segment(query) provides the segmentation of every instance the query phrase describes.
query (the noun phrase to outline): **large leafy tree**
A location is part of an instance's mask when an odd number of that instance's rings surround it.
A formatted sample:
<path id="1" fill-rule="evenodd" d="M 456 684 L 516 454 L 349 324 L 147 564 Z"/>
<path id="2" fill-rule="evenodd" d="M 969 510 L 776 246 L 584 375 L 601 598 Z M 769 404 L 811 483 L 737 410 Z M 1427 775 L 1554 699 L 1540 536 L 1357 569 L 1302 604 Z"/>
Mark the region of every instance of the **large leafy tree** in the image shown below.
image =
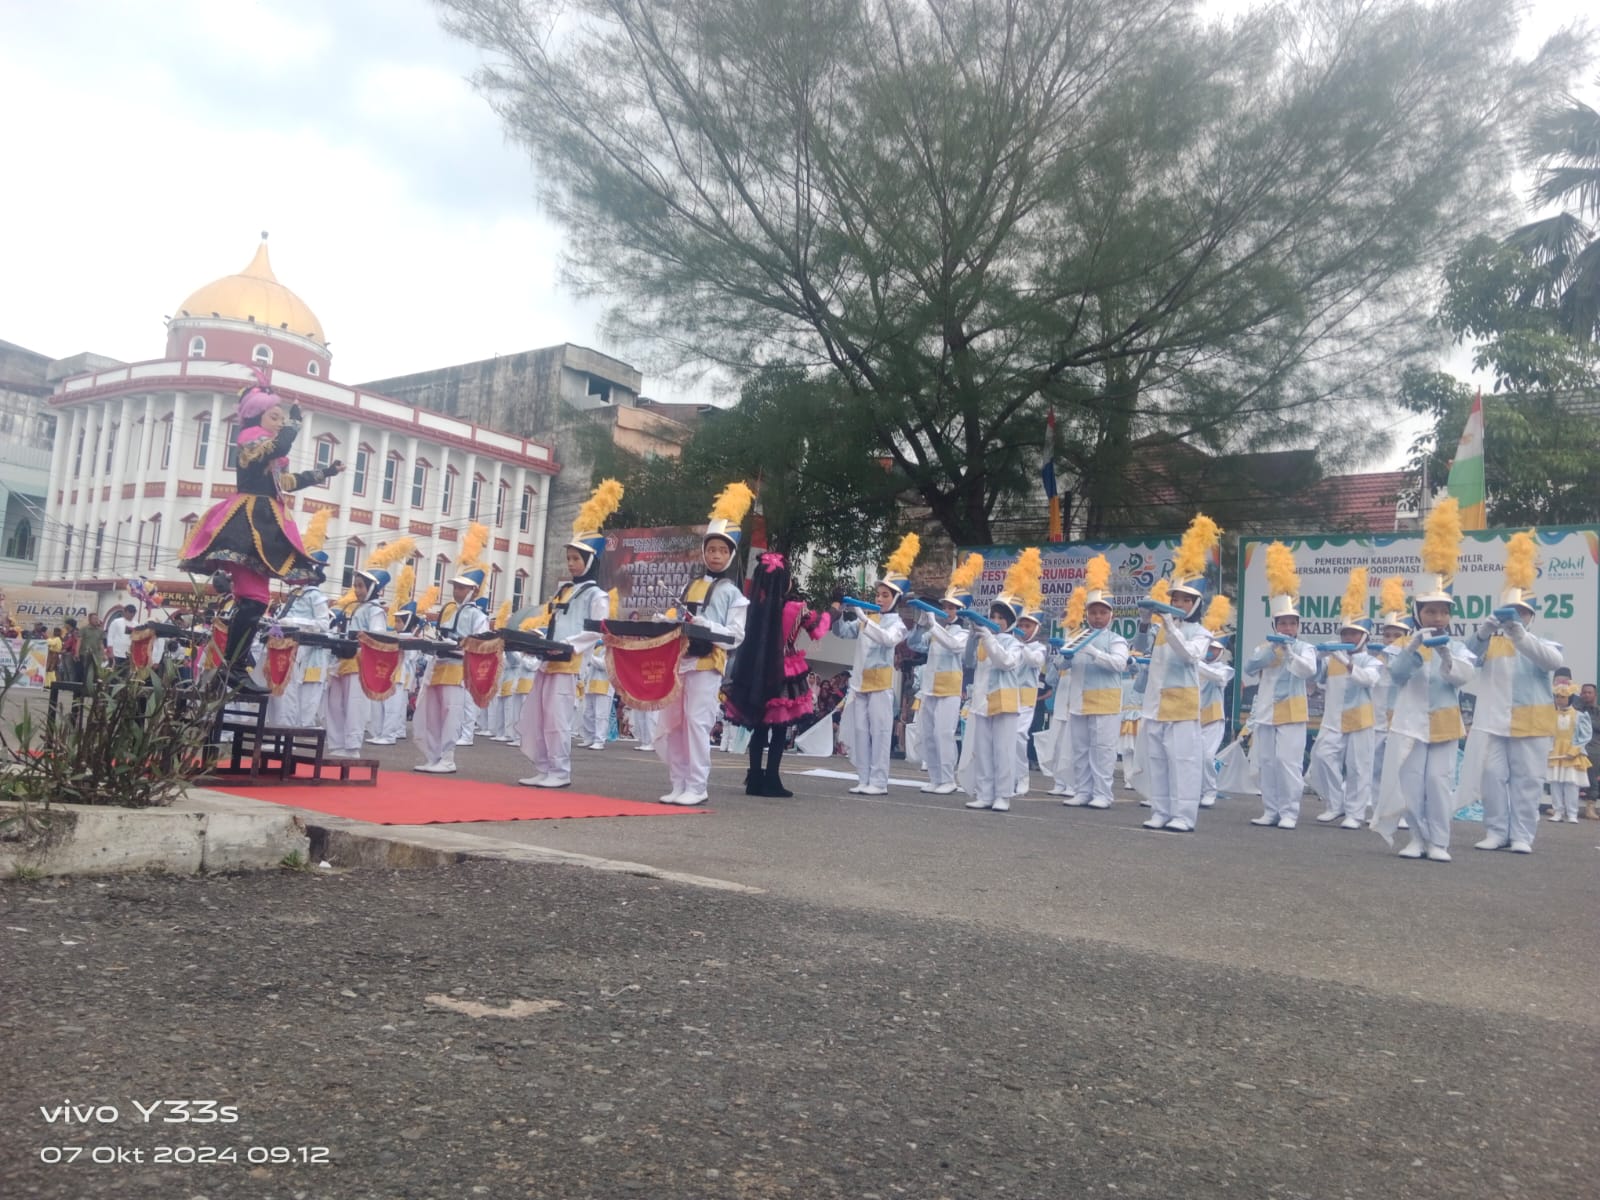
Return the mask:
<path id="1" fill-rule="evenodd" d="M 441 0 L 449 27 L 487 52 L 479 84 L 537 163 L 544 204 L 569 232 L 571 277 L 614 301 L 614 327 L 690 359 L 745 371 L 780 355 L 833 374 L 841 432 L 865 428 L 863 454 L 886 453 L 956 541 L 985 542 L 1008 500 L 1034 487 L 1047 406 L 1055 406 L 1063 433 L 1057 463 L 1076 472 L 1090 513 L 1117 505 L 1135 449 L 1152 432 L 1219 450 L 1310 443 L 1340 423 L 1326 447 L 1362 450 L 1352 416 L 1387 391 L 1407 353 L 1425 344 L 1410 289 L 1477 225 L 1505 176 L 1513 116 L 1564 85 L 1579 53 L 1571 38 L 1556 39 L 1532 62 L 1514 58 L 1515 0 L 1318 0 L 1264 8 L 1236 25 L 1205 22 L 1182 0 L 522 0 Z"/>

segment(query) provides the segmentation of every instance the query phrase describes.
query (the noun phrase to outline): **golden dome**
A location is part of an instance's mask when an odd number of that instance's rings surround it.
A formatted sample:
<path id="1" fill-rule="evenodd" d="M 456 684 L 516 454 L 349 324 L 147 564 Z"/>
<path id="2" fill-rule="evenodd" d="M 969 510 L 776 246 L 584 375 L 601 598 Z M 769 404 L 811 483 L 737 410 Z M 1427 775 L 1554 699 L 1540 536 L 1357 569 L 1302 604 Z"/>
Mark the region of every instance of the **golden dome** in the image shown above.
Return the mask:
<path id="1" fill-rule="evenodd" d="M 327 345 L 319 320 L 306 304 L 275 278 L 269 261 L 265 233 L 251 262 L 239 273 L 221 278 L 198 289 L 179 306 L 179 317 L 218 317 L 252 322 L 269 329 L 285 331 Z"/>

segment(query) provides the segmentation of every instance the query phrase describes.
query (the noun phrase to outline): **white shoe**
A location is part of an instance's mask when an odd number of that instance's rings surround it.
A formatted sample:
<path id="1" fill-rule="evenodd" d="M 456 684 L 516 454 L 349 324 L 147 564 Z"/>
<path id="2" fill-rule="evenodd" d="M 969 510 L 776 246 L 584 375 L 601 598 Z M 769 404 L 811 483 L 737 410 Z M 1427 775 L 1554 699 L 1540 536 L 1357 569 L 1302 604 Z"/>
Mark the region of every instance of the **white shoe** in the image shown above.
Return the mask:
<path id="1" fill-rule="evenodd" d="M 1557 813 L 1550 813 L 1546 819 L 1551 822 L 1558 823 L 1562 821 L 1561 815 Z"/>
<path id="2" fill-rule="evenodd" d="M 1278 825 L 1279 819 L 1276 815 L 1268 813 L 1264 813 L 1256 818 L 1252 818 L 1249 823 L 1255 826 L 1265 827 L 1269 827 Z"/>
<path id="3" fill-rule="evenodd" d="M 543 781 L 548 777 L 541 775 L 535 775 L 533 776 L 518 779 L 518 784 L 523 786 L 534 787 L 542 786 Z"/>
<path id="4" fill-rule="evenodd" d="M 1425 854 L 1428 861 L 1447 863 L 1451 861 L 1451 857 L 1447 850 L 1443 848 L 1429 845 L 1426 849 Z"/>
<path id="5" fill-rule="evenodd" d="M 605 743 L 598 741 L 588 744 L 586 748 L 590 750 L 603 750 L 605 747 Z"/>
<path id="6" fill-rule="evenodd" d="M 1111 801 L 1102 797 L 1091 799 L 1086 806 L 1093 809 L 1098 809 L 1103 810 L 1111 807 Z"/>
<path id="7" fill-rule="evenodd" d="M 708 794 L 704 792 L 690 792 L 686 791 L 679 794 L 674 803 L 680 806 L 695 806 L 705 803 L 708 799 Z"/>
<path id="8" fill-rule="evenodd" d="M 367 744 L 377 746 L 391 746 L 396 744 L 395 739 L 391 738 L 372 737 L 365 740 Z"/>
<path id="9" fill-rule="evenodd" d="M 1209 809 L 1214 807 L 1216 802 L 1215 797 L 1209 799 L 1205 798 L 1202 798 L 1199 803 L 1199 807 L 1203 809 Z"/>
<path id="10" fill-rule="evenodd" d="M 1058 784 L 1050 788 L 1046 794 L 1058 796 L 1065 796 L 1069 794 L 1063 786 Z"/>
<path id="11" fill-rule="evenodd" d="M 633 747 L 636 751 L 645 752 L 653 752 L 653 744 L 644 744 Z"/>
<path id="12" fill-rule="evenodd" d="M 472 746 L 474 739 L 471 737 L 466 737 L 462 738 L 458 738 L 455 745 L 459 747 L 463 747 Z"/>
<path id="13" fill-rule="evenodd" d="M 1165 827 L 1166 821 L 1158 817 L 1153 816 L 1142 823 L 1142 827 L 1149 830 L 1160 830 Z"/>
<path id="14" fill-rule="evenodd" d="M 935 786 L 931 784 L 922 785 L 918 790 L 923 793 L 930 794 L 935 793 Z"/>
<path id="15" fill-rule="evenodd" d="M 1399 857 L 1411 859 L 1423 859 L 1426 848 L 1420 837 L 1413 836 L 1403 849 L 1398 852 Z"/>
<path id="16" fill-rule="evenodd" d="M 1173 818 L 1164 825 L 1163 829 L 1168 832 L 1181 833 L 1192 833 L 1194 830 L 1193 826 L 1186 820 L 1179 818 Z"/>
<path id="17" fill-rule="evenodd" d="M 1473 845 L 1474 849 L 1490 851 L 1495 851 L 1507 848 L 1510 843 L 1493 835 L 1489 835 Z"/>
<path id="18" fill-rule="evenodd" d="M 1285 815 L 1279 818 L 1277 826 L 1280 830 L 1292 830 L 1296 828 L 1297 824 L 1297 817 Z"/>
<path id="19" fill-rule="evenodd" d="M 1024 797 L 1029 794 L 1029 787 L 1024 786 L 1013 792 L 1012 796 L 1013 798 Z"/>
<path id="20" fill-rule="evenodd" d="M 978 799 L 966 802 L 965 807 L 969 809 L 979 810 L 980 809 L 989 809 L 993 806 L 991 802 Z"/>
<path id="21" fill-rule="evenodd" d="M 1401 816 L 1398 821 L 1397 828 L 1403 830 L 1409 830 L 1410 828 L 1408 818 Z"/>
<path id="22" fill-rule="evenodd" d="M 1347 816 L 1339 823 L 1338 828 L 1342 830 L 1358 830 L 1362 828 L 1362 822 L 1355 818 Z"/>
<path id="23" fill-rule="evenodd" d="M 1519 840 L 1514 840 L 1510 843 L 1509 848 L 1512 853 L 1523 854 L 1530 854 L 1532 850 L 1531 843 Z"/>
<path id="24" fill-rule="evenodd" d="M 1567 823 L 1578 823 L 1579 817 L 1575 815 L 1568 815 L 1565 819 Z"/>
<path id="25" fill-rule="evenodd" d="M 570 786 L 570 777 L 565 778 L 552 774 L 541 778 L 534 786 L 541 788 L 552 789 L 566 788 Z"/>
<path id="26" fill-rule="evenodd" d="M 1139 806 L 1148 808 L 1152 807 L 1152 801 L 1145 799 L 1139 799 Z"/>
<path id="27" fill-rule="evenodd" d="M 1010 810 L 1010 803 L 1008 798 L 1002 797 L 996 800 L 993 805 L 991 811 L 1000 812 L 1005 812 Z"/>
<path id="28" fill-rule="evenodd" d="M 1063 806 L 1074 807 L 1086 807 L 1089 802 L 1070 795 L 1061 801 Z"/>
<path id="29" fill-rule="evenodd" d="M 848 789 L 849 794 L 854 794 L 858 795 L 866 793 L 867 789 L 866 785 L 859 784 Z"/>
<path id="30" fill-rule="evenodd" d="M 424 763 L 413 766 L 412 771 L 420 773 L 431 773 L 431 768 L 430 764 Z"/>
<path id="31" fill-rule="evenodd" d="M 959 790 L 956 784 L 951 783 L 942 784 L 933 789 L 934 794 L 939 795 L 947 795 L 952 794 Z"/>
<path id="32" fill-rule="evenodd" d="M 1340 819 L 1340 813 L 1336 810 L 1327 810 L 1317 816 L 1316 821 L 1323 824 L 1331 823 Z"/>
<path id="33" fill-rule="evenodd" d="M 861 789 L 860 794 L 876 796 L 889 794 L 887 787 L 879 786 L 868 786 Z"/>
<path id="34" fill-rule="evenodd" d="M 683 794 L 682 789 L 674 788 L 672 791 L 658 798 L 659 802 L 665 804 L 676 804 L 678 800 L 679 796 Z"/>

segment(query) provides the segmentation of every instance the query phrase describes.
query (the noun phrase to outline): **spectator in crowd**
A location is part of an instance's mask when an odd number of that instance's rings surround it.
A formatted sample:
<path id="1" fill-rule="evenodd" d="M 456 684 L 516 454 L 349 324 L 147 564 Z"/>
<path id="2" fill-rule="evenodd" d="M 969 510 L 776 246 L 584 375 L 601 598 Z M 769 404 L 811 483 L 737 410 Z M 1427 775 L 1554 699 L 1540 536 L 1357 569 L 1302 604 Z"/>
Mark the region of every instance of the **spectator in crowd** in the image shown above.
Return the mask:
<path id="1" fill-rule="evenodd" d="M 104 631 L 101 617 L 97 614 L 90 614 L 87 627 L 82 630 L 79 640 L 78 679 L 86 679 L 106 665 Z"/>

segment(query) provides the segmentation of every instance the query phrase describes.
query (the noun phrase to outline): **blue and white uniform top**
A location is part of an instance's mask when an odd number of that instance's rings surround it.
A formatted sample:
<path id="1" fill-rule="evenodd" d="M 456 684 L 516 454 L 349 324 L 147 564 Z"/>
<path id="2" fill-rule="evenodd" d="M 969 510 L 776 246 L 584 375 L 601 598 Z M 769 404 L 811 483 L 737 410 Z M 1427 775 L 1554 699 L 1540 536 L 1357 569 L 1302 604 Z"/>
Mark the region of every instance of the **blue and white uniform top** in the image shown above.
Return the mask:
<path id="1" fill-rule="evenodd" d="M 1309 643 L 1297 639 L 1287 644 L 1264 641 L 1252 653 L 1243 668 L 1243 677 L 1259 679 L 1251 713 L 1251 724 L 1258 726 L 1274 726 L 1306 723 L 1308 719 L 1307 681 L 1315 676 L 1317 667 L 1314 650 Z"/>
<path id="2" fill-rule="evenodd" d="M 955 624 L 946 625 L 936 622 L 923 628 L 927 638 L 927 661 L 923 668 L 918 693 L 923 699 L 960 696 L 963 683 L 963 659 L 969 638 L 967 630 Z"/>
<path id="3" fill-rule="evenodd" d="M 1467 645 L 1479 664 L 1474 685 L 1473 729 L 1487 734 L 1505 737 L 1551 737 L 1555 736 L 1554 706 L 1551 700 L 1553 671 L 1564 664 L 1563 647 L 1558 643 L 1538 637 L 1519 623 L 1496 624 L 1485 622 Z"/>
<path id="4" fill-rule="evenodd" d="M 1017 685 L 1017 669 L 1022 660 L 1021 645 L 1009 632 L 997 633 L 980 628 L 976 631 L 977 645 L 975 671 L 969 698 L 969 713 L 977 717 L 990 717 L 1017 713 L 1020 707 L 1020 690 Z"/>
<path id="5" fill-rule="evenodd" d="M 561 662 L 537 658 L 532 673 L 576 674 L 581 670 L 584 658 L 601 640 L 601 633 L 584 629 L 585 621 L 603 621 L 608 617 L 610 605 L 608 594 L 592 580 L 584 580 L 578 583 L 563 582 L 547 605 L 552 615 L 544 635 L 550 640 L 570 645 L 573 649 L 573 659 Z"/>
<path id="6" fill-rule="evenodd" d="M 1198 721 L 1200 714 L 1200 691 L 1197 665 L 1205 656 L 1212 635 L 1197 621 L 1164 618 L 1152 623 L 1152 632 L 1147 639 L 1152 642 L 1141 714 L 1142 719 L 1165 722 Z"/>
<path id="7" fill-rule="evenodd" d="M 1201 683 L 1201 725 L 1205 726 L 1219 723 L 1225 719 L 1224 690 L 1234 677 L 1235 671 L 1230 664 L 1220 661 L 1201 660 L 1196 667 Z"/>
<path id="8" fill-rule="evenodd" d="M 308 584 L 293 592 L 278 619 L 278 624 L 306 631 L 326 633 L 331 625 L 331 608 L 326 595 L 317 587 Z"/>
<path id="9" fill-rule="evenodd" d="M 1066 706 L 1061 706 L 1059 693 L 1057 711 L 1076 716 L 1115 715 L 1124 707 L 1123 697 L 1124 675 L 1130 653 L 1128 641 L 1108 625 L 1086 645 L 1075 652 L 1064 675 L 1066 679 Z"/>
<path id="10" fill-rule="evenodd" d="M 850 678 L 850 692 L 864 694 L 890 690 L 893 685 L 895 647 L 907 636 L 906 626 L 896 613 L 876 613 L 863 611 L 856 619 L 834 622 L 832 631 L 844 640 L 857 640 Z"/>
<path id="11" fill-rule="evenodd" d="M 1356 732 L 1374 727 L 1376 720 L 1373 704 L 1373 689 L 1384 683 L 1384 674 L 1380 659 L 1366 648 L 1353 654 L 1341 651 L 1328 654 L 1318 665 L 1316 678 L 1324 693 L 1323 727 L 1346 733 Z"/>
<path id="12" fill-rule="evenodd" d="M 1448 658 L 1437 649 L 1420 645 L 1423 634 L 1415 635 L 1391 661 L 1390 674 L 1399 687 L 1389 731 L 1426 743 L 1456 741 L 1465 734 L 1459 704 L 1459 689 L 1474 678 L 1475 668 L 1474 656 L 1464 643 L 1451 638 Z"/>

